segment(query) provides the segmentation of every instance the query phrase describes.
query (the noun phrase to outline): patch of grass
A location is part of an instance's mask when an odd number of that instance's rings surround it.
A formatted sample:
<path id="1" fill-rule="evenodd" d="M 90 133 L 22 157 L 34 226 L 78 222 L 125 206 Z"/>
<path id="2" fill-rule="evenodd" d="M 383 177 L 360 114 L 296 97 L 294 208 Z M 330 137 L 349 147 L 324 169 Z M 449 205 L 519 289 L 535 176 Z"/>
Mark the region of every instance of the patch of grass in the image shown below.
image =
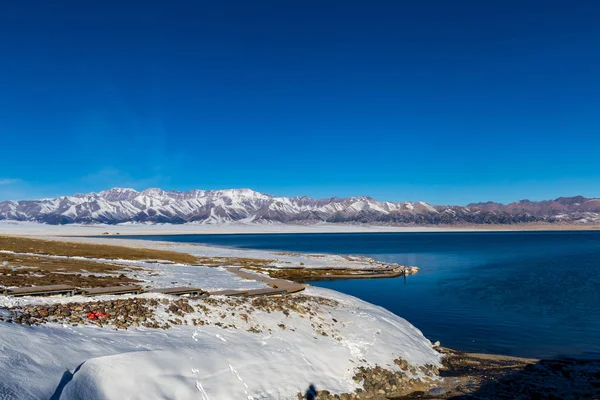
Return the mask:
<path id="1" fill-rule="evenodd" d="M 30 271 L 41 269 L 52 271 L 68 273 L 80 273 L 84 272 L 95 273 L 113 273 L 121 271 L 123 267 L 119 265 L 97 262 L 89 260 L 62 258 L 56 258 L 44 256 L 37 256 L 6 253 L 0 253 L 0 267 L 20 267 L 24 266 L 31 267 L 37 267 L 32 269 L 26 268 Z"/>
<path id="2" fill-rule="evenodd" d="M 56 273 L 43 270 L 21 270 L 16 272 L 0 268 L 0 286 L 11 287 L 23 287 L 53 285 L 70 285 L 81 288 L 88 287 L 106 287 L 128 285 L 140 282 L 139 281 L 129 278 L 124 275 L 112 276 L 101 276 L 89 275 Z"/>
<path id="3" fill-rule="evenodd" d="M 277 252 L 273 254 L 284 256 L 291 256 L 296 257 L 303 256 L 307 256 L 311 258 L 323 258 L 328 257 L 328 255 L 322 254 L 304 254 L 292 252 Z"/>
<path id="4" fill-rule="evenodd" d="M 178 263 L 191 264 L 197 263 L 198 259 L 190 254 L 170 251 L 107 245 L 46 240 L 9 236 L 0 236 L 0 250 L 6 250 L 21 253 L 30 253 L 44 255 L 51 255 L 74 256 L 90 258 L 116 259 L 137 260 L 147 260 L 149 259 L 170 261 Z"/>
<path id="5" fill-rule="evenodd" d="M 100 287 L 124 285 L 139 282 L 122 274 L 124 268 L 131 268 L 118 265 L 87 260 L 80 260 L 56 258 L 45 256 L 37 256 L 0 253 L 0 286 L 34 286 L 61 284 L 67 284 L 82 287 Z M 101 276 L 93 275 L 101 273 Z"/>
<path id="6" fill-rule="evenodd" d="M 263 259 L 248 258 L 232 257 L 197 257 L 197 261 L 199 264 L 208 265 L 219 266 L 223 265 L 228 266 L 242 266 L 246 267 L 259 266 L 266 266 L 270 265 L 275 262 L 275 260 Z"/>
<path id="7" fill-rule="evenodd" d="M 330 269 L 292 268 L 282 268 L 278 269 L 274 268 L 269 269 L 267 268 L 253 267 L 249 266 L 245 269 L 250 269 L 258 272 L 267 273 L 271 278 L 285 279 L 299 282 L 303 282 L 313 280 L 342 279 L 346 279 L 351 276 L 358 278 L 370 278 L 380 276 L 389 271 L 383 271 L 379 273 L 368 270 L 363 271 L 354 269 Z"/>

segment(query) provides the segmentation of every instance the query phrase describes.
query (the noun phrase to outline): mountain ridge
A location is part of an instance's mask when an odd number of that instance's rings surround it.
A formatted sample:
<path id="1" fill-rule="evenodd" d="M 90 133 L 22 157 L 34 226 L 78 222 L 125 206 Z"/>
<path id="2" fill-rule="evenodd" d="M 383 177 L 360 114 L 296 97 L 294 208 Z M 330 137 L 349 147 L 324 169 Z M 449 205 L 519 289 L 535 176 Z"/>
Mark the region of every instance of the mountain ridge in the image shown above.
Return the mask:
<path id="1" fill-rule="evenodd" d="M 538 201 L 522 200 L 508 204 L 489 202 L 472 203 L 465 206 L 454 206 L 434 205 L 423 202 L 390 202 L 380 201 L 368 196 L 360 196 L 343 198 L 335 197 L 315 199 L 306 196 L 282 197 L 257 192 L 247 188 L 218 190 L 165 191 L 159 188 L 150 188 L 140 191 L 129 188 L 112 188 L 101 192 L 83 193 L 53 198 L 0 202 L 0 220 L 34 221 L 51 224 L 88 223 L 116 224 L 129 222 L 148 223 L 170 223 L 174 224 L 191 223 L 214 224 L 234 222 L 263 223 L 286 223 L 307 224 L 324 222 L 404 225 L 514 224 L 536 222 L 593 224 L 600 223 L 600 199 L 577 196 Z"/>

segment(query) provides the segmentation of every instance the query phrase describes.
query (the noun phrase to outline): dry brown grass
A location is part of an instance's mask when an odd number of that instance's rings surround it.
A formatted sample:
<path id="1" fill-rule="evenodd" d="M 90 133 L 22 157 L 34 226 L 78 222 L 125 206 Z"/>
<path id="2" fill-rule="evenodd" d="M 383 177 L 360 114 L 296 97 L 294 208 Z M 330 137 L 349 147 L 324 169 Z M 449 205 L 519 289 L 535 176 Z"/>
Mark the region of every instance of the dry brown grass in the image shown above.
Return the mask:
<path id="1" fill-rule="evenodd" d="M 56 258 L 45 256 L 39 256 L 4 253 L 0 253 L 0 265 L 6 267 L 20 267 L 24 266 L 37 268 L 66 273 L 80 273 L 84 272 L 95 273 L 115 273 L 121 271 L 123 267 L 119 265 L 97 262 L 89 260 L 62 258 Z"/>
<path id="2" fill-rule="evenodd" d="M 249 258 L 231 257 L 197 257 L 197 261 L 199 264 L 217 266 L 242 266 L 246 267 L 259 266 L 267 266 L 272 264 L 276 260 L 262 259 Z"/>
<path id="3" fill-rule="evenodd" d="M 244 268 L 259 272 L 266 273 L 272 278 L 285 279 L 297 282 L 337 279 L 364 278 L 368 278 L 387 277 L 387 274 L 396 274 L 391 271 L 383 271 L 377 272 L 373 270 L 339 269 L 327 269 L 295 268 L 291 268 L 271 269 L 248 266 Z"/>
<path id="4" fill-rule="evenodd" d="M 0 236 L 0 250 L 6 250 L 21 253 L 31 253 L 43 255 L 51 255 L 76 256 L 90 258 L 116 259 L 137 260 L 163 260 L 187 264 L 193 264 L 198 262 L 197 258 L 189 254 L 170 251 L 139 248 L 134 248 L 119 246 L 57 241 L 46 240 L 9 236 Z"/>
<path id="5" fill-rule="evenodd" d="M 295 256 L 293 257 L 300 256 L 308 256 L 311 258 L 323 258 L 328 257 L 328 255 L 322 254 L 306 254 L 291 252 L 277 252 L 273 254 L 284 256 Z"/>
<path id="6" fill-rule="evenodd" d="M 34 286 L 61 284 L 66 284 L 81 287 L 97 287 L 116 286 L 138 282 L 122 274 L 124 266 L 85 260 L 62 259 L 50 257 L 0 253 L 0 286 Z M 97 276 L 93 274 L 102 274 L 102 276 Z"/>
<path id="7" fill-rule="evenodd" d="M 129 278 L 124 275 L 112 276 L 103 276 L 72 274 L 55 273 L 40 269 L 34 270 L 22 270 L 15 272 L 9 269 L 0 268 L 0 286 L 11 287 L 23 287 L 53 285 L 69 285 L 77 287 L 107 287 L 127 285 L 133 284 L 139 281 Z"/>
<path id="8" fill-rule="evenodd" d="M 97 287 L 116 286 L 134 283 L 138 281 L 121 274 L 126 269 L 130 270 L 138 268 L 133 266 L 126 266 L 83 259 L 61 258 L 56 258 L 48 256 L 65 256 L 89 258 L 137 260 L 163 260 L 180 263 L 191 264 L 198 262 L 197 257 L 184 253 L 138 248 L 45 240 L 30 238 L 0 236 L 0 250 L 12 251 L 16 253 L 0 253 L 0 286 L 33 286 L 59 284 L 67 284 L 79 287 Z M 34 268 L 21 268 L 25 266 Z"/>

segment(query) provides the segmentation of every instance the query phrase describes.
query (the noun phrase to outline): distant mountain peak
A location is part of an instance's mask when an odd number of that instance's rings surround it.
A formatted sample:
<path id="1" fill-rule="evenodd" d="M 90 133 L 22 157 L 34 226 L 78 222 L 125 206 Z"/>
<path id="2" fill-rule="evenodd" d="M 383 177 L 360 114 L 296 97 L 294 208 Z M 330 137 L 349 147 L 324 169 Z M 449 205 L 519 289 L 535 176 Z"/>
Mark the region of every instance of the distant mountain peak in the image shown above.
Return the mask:
<path id="1" fill-rule="evenodd" d="M 91 196 L 96 195 L 107 200 L 111 201 L 126 200 L 134 197 L 140 194 L 135 189 L 127 188 L 111 188 L 111 189 L 100 192 L 96 194 L 92 193 L 83 196 Z"/>
<path id="2" fill-rule="evenodd" d="M 261 193 L 248 188 L 216 190 L 165 191 L 159 188 L 149 188 L 140 192 L 130 188 L 113 188 L 100 192 L 37 200 L 7 201 L 0 203 L 0 220 L 36 221 L 53 224 L 76 223 L 102 223 L 113 224 L 129 222 L 160 223 L 225 223 L 229 222 L 260 223 L 300 223 L 304 224 L 321 222 L 408 225 L 477 224 L 511 224 L 529 222 L 600 224 L 600 199 L 589 199 L 582 196 L 564 197 L 539 202 L 524 200 L 506 205 L 492 202 L 476 203 L 465 206 L 438 206 L 423 202 L 381 202 L 369 196 L 338 198 L 314 199 L 306 196 L 290 197 L 278 197 Z"/>

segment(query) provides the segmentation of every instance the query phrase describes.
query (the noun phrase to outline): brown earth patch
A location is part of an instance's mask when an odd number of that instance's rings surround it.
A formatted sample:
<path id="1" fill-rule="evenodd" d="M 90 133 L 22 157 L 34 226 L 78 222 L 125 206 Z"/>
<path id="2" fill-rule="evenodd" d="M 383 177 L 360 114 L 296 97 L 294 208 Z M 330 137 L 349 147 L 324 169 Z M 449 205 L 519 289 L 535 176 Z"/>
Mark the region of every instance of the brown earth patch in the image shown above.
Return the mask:
<path id="1" fill-rule="evenodd" d="M 28 238 L 12 236 L 0 236 L 0 250 L 5 250 L 20 253 L 31 253 L 43 255 L 51 255 L 74 256 L 89 258 L 140 260 L 164 260 L 178 263 L 193 264 L 198 262 L 197 258 L 189 254 L 171 251 L 108 245 L 69 242 Z"/>
<path id="2" fill-rule="evenodd" d="M 302 256 L 306 256 L 310 258 L 323 258 L 328 257 L 328 255 L 322 254 L 304 254 L 293 252 L 276 252 L 272 254 L 274 254 L 284 256 L 295 256 L 293 257 Z"/>
<path id="3" fill-rule="evenodd" d="M 248 266 L 246 269 L 268 274 L 271 278 L 284 279 L 299 282 L 341 279 L 367 278 L 388 277 L 395 272 L 387 269 L 379 272 L 372 270 L 345 269 L 298 268 L 263 268 Z"/>
<path id="4" fill-rule="evenodd" d="M 108 263 L 98 262 L 90 260 L 75 259 L 69 258 L 56 258 L 52 257 L 7 253 L 0 253 L 0 267 L 16 267 L 17 271 L 21 267 L 37 267 L 35 268 L 23 268 L 23 270 L 29 270 L 44 269 L 50 271 L 62 272 L 69 273 L 73 272 L 106 273 L 114 273 L 122 270 L 124 266 Z"/>
<path id="5" fill-rule="evenodd" d="M 600 360 L 538 360 L 504 356 L 464 353 L 445 348 L 438 348 L 445 356 L 441 370 L 431 366 L 416 368 L 409 365 L 402 359 L 395 360 L 401 371 L 391 371 L 377 366 L 373 368 L 359 368 L 354 378 L 358 382 L 362 382 L 363 388 L 353 393 L 333 394 L 326 390 L 319 392 L 319 399 L 360 400 L 364 399 L 377 400 L 451 399 L 456 400 L 479 399 L 483 400 L 544 399 L 552 400 L 581 399 L 595 400 L 600 399 Z M 419 371 L 426 375 L 422 381 L 412 379 L 406 373 L 412 373 Z M 442 380 L 430 379 L 439 373 Z M 302 399 L 302 393 L 298 393 L 298 398 Z"/>
<path id="6" fill-rule="evenodd" d="M 417 367 L 411 365 L 402 358 L 399 358 L 393 361 L 399 367 L 400 371 L 394 371 L 377 366 L 373 367 L 359 367 L 354 377 L 355 382 L 362 384 L 363 388 L 358 390 L 354 393 L 333 394 L 327 390 L 320 391 L 318 398 L 321 400 L 354 400 L 369 399 L 373 400 L 394 399 L 402 398 L 405 394 L 417 391 L 421 392 L 426 391 L 434 387 L 435 378 L 439 372 L 436 366 L 428 365 Z M 412 376 L 417 373 L 423 376 L 423 380 L 412 378 Z M 302 394 L 298 392 L 298 398 L 302 399 Z"/>
<path id="7" fill-rule="evenodd" d="M 16 273 L 13 271 L 0 268 L 0 286 L 11 287 L 25 287 L 51 285 L 69 285 L 77 287 L 102 287 L 121 286 L 139 282 L 139 281 L 129 278 L 124 275 L 112 276 L 102 276 L 90 275 L 72 274 L 54 273 L 43 270 L 35 270 L 35 272 L 28 272 Z"/>
<path id="8" fill-rule="evenodd" d="M 440 376 L 444 378 L 433 390 L 414 392 L 405 396 L 386 398 L 399 399 L 501 399 L 600 399 L 600 360 L 539 360 L 514 357 L 464 353 L 445 348 L 437 348 L 447 356 L 443 360 L 443 367 L 440 371 Z"/>
<path id="9" fill-rule="evenodd" d="M 275 262 L 275 260 L 265 259 L 248 258 L 238 257 L 197 257 L 197 263 L 204 265 L 217 266 L 242 266 L 246 267 L 259 266 L 266 266 L 271 264 Z"/>
<path id="10" fill-rule="evenodd" d="M 37 256 L 7 253 L 0 253 L 0 286 L 10 287 L 14 286 L 21 287 L 66 284 L 81 287 L 102 287 L 126 285 L 139 282 L 122 274 L 127 269 L 136 269 L 119 265 L 78 259 L 62 258 L 56 258 L 45 256 Z"/>

